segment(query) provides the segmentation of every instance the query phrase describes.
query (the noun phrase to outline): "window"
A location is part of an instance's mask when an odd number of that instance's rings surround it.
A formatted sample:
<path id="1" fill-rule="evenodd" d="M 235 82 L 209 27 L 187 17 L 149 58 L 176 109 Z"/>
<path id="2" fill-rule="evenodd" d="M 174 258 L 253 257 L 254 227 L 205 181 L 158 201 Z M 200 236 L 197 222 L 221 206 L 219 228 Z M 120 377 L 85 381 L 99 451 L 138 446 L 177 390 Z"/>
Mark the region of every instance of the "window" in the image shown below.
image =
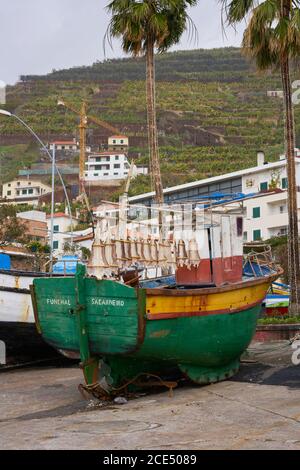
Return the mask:
<path id="1" fill-rule="evenodd" d="M 96 157 L 96 162 L 100 162 L 101 161 L 101 157 Z"/>
<path id="2" fill-rule="evenodd" d="M 22 192 L 23 195 L 26 195 L 27 194 L 27 190 L 25 189 L 23 189 Z"/>
<path id="3" fill-rule="evenodd" d="M 20 186 L 20 182 L 17 182 L 17 185 Z"/>
<path id="4" fill-rule="evenodd" d="M 282 189 L 287 189 L 288 187 L 288 182 L 287 178 L 282 178 L 281 183 L 282 181 Z"/>
<path id="5" fill-rule="evenodd" d="M 20 195 L 20 191 L 18 190 L 16 191 L 17 195 Z"/>
<path id="6" fill-rule="evenodd" d="M 242 217 L 238 217 L 236 220 L 237 226 L 237 234 L 238 236 L 242 236 L 243 234 L 243 219 Z"/>
<path id="7" fill-rule="evenodd" d="M 115 160 L 119 160 L 119 156 L 117 154 L 115 157 Z"/>
<path id="8" fill-rule="evenodd" d="M 98 173 L 94 173 L 94 174 L 92 175 L 96 177 L 100 175 Z"/>
<path id="9" fill-rule="evenodd" d="M 120 143 L 123 144 L 124 142 L 123 138 L 122 140 L 121 138 Z"/>
<path id="10" fill-rule="evenodd" d="M 258 230 L 254 230 L 253 233 L 253 240 L 256 241 L 261 240 L 261 231 L 259 228 Z"/>
<path id="11" fill-rule="evenodd" d="M 32 188 L 28 190 L 28 194 L 33 194 L 33 189 Z"/>
<path id="12" fill-rule="evenodd" d="M 264 182 L 260 183 L 260 191 L 264 191 L 268 190 L 268 182 Z"/>
<path id="13" fill-rule="evenodd" d="M 11 195 L 11 191 L 7 191 L 7 195 L 10 196 Z"/>
<path id="14" fill-rule="evenodd" d="M 114 168 L 117 169 L 121 168 L 120 167 L 120 164 L 114 164 Z"/>
<path id="15" fill-rule="evenodd" d="M 11 185 L 12 184 L 8 183 L 8 187 L 11 187 Z"/>
<path id="16" fill-rule="evenodd" d="M 53 228 L 54 233 L 55 232 L 59 232 L 59 225 L 54 225 Z"/>
<path id="17" fill-rule="evenodd" d="M 29 187 L 31 184 L 31 182 L 28 182 Z"/>
<path id="18" fill-rule="evenodd" d="M 53 249 L 58 249 L 59 243 L 58 241 L 53 241 Z"/>
<path id="19" fill-rule="evenodd" d="M 246 230 L 243 234 L 243 240 L 246 241 L 247 241 L 248 235 L 247 231 Z"/>
<path id="20" fill-rule="evenodd" d="M 253 210 L 253 215 L 252 213 L 253 218 L 260 218 L 260 207 L 254 207 Z"/>
<path id="21" fill-rule="evenodd" d="M 104 173 L 104 176 L 109 176 L 109 173 Z"/>
<path id="22" fill-rule="evenodd" d="M 113 140 L 113 144 L 116 144 L 116 140 L 114 138 Z"/>
<path id="23" fill-rule="evenodd" d="M 285 207 L 284 206 L 280 206 L 279 208 L 280 214 L 283 214 L 284 212 Z"/>

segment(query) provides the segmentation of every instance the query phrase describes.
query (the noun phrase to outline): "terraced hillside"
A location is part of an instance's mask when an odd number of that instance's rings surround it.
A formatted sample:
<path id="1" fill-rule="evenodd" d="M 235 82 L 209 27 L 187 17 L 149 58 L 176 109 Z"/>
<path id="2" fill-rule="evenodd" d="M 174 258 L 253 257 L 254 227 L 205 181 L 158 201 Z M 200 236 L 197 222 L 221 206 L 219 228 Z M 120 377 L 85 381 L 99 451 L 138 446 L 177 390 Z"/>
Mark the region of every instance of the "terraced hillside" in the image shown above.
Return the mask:
<path id="1" fill-rule="evenodd" d="M 283 149 L 283 99 L 267 97 L 267 91 L 282 88 L 279 75 L 270 74 L 258 75 L 253 66 L 242 57 L 238 49 L 225 49 L 188 51 L 166 54 L 157 58 L 157 99 L 162 171 L 165 186 L 189 181 L 255 165 L 257 149 L 264 149 L 269 160 L 275 159 Z M 122 59 L 97 63 L 92 66 L 56 71 L 46 76 L 22 76 L 19 83 L 9 88 L 7 108 L 14 111 L 23 118 L 47 141 L 56 138 L 72 137 L 77 135 L 78 118 L 70 112 L 57 106 L 57 97 L 62 96 L 79 108 L 83 98 L 88 100 L 90 113 L 112 124 L 130 137 L 131 155 L 140 163 L 146 164 L 148 160 L 144 78 L 145 68 L 143 60 Z M 10 178 L 23 161 L 29 165 L 34 160 L 31 144 L 29 148 L 23 146 L 30 144 L 31 139 L 17 123 L 11 120 L 0 119 L 0 143 L 1 181 Z M 89 141 L 94 144 L 105 142 L 108 134 L 105 129 L 92 125 L 89 130 Z M 143 178 L 132 187 L 134 192 L 147 189 L 148 181 Z M 300 145 L 300 107 L 295 109 L 298 141 Z"/>

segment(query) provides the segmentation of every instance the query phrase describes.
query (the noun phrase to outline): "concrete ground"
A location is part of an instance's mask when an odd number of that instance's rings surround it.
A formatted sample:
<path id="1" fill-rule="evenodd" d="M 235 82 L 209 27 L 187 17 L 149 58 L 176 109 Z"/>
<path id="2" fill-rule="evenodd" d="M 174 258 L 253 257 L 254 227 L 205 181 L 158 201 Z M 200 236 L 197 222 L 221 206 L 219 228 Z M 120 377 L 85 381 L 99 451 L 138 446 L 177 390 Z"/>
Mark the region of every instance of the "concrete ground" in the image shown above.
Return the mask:
<path id="1" fill-rule="evenodd" d="M 82 379 L 81 372 L 76 366 L 48 367 L 0 372 L 0 449 L 136 449 L 167 450 L 188 449 L 192 450 L 211 449 L 300 449 L 300 367 L 291 364 L 292 348 L 287 342 L 265 344 L 252 344 L 238 375 L 231 380 L 213 385 L 200 387 L 187 383 L 174 390 L 173 397 L 167 392 L 151 393 L 122 405 L 112 404 L 99 407 L 94 402 L 84 401 L 77 388 Z"/>

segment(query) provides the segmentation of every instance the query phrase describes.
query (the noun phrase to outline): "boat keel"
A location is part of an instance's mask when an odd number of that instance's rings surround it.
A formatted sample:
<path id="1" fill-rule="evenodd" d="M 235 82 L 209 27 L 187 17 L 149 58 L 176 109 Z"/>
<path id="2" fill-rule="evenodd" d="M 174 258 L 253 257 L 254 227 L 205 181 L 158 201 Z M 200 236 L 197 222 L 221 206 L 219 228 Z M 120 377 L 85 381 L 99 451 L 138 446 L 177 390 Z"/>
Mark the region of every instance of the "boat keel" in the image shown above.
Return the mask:
<path id="1" fill-rule="evenodd" d="M 237 373 L 239 369 L 240 365 L 239 360 L 235 360 L 228 364 L 223 366 L 213 367 L 203 367 L 197 366 L 190 364 L 177 364 L 183 374 L 185 374 L 189 379 L 198 384 L 205 385 L 225 380 L 231 377 Z"/>

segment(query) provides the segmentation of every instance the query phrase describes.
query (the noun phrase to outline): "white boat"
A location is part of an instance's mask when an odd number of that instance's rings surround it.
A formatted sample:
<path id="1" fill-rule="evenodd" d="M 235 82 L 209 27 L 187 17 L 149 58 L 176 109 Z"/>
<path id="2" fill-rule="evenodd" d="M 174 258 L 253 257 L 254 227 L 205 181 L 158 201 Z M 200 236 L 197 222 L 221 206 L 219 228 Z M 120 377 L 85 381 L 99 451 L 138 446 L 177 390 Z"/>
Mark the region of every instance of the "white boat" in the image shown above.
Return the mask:
<path id="1" fill-rule="evenodd" d="M 23 361 L 27 358 L 42 358 L 51 353 L 55 355 L 55 351 L 43 342 L 41 336 L 37 333 L 31 298 L 30 289 L 34 279 L 44 277 L 49 277 L 50 273 L 38 272 L 31 272 L 8 269 L 0 269 L 0 341 L 4 341 L 6 348 L 7 363 Z M 58 277 L 74 275 L 76 268 L 77 261 L 74 261 L 74 257 L 70 257 L 64 256 L 57 264 L 58 268 L 56 273 L 52 273 L 51 277 Z"/>
<path id="2" fill-rule="evenodd" d="M 30 289 L 34 278 L 48 276 L 48 274 L 43 273 L 8 270 L 0 270 L 0 340 L 4 342 L 6 347 L 6 363 L 25 362 L 34 358 L 42 358 L 52 353 L 49 347 L 45 346 L 36 330 L 31 298 Z"/>
<path id="3" fill-rule="evenodd" d="M 46 275 L 39 273 L 8 270 L 0 270 L 0 333 L 1 331 L 1 324 L 8 322 L 34 323 L 34 318 L 30 293 L 30 285 L 32 285 L 33 279 L 37 277 L 43 277 Z"/>

